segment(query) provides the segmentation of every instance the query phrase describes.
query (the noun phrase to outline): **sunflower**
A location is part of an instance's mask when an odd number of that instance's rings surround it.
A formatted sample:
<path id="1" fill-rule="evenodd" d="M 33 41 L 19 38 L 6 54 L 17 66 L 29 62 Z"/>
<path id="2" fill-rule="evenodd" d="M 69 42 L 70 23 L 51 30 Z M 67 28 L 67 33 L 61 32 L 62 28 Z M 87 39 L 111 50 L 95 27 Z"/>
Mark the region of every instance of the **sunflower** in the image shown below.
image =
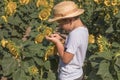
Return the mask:
<path id="1" fill-rule="evenodd" d="M 21 5 L 27 4 L 31 1 L 29 0 L 19 0 L 19 1 Z"/>
<path id="2" fill-rule="evenodd" d="M 111 18 L 109 13 L 108 12 L 105 16 L 104 20 L 107 21 Z"/>
<path id="3" fill-rule="evenodd" d="M 35 66 L 30 66 L 28 69 L 30 75 L 34 75 L 38 74 L 38 68 Z"/>
<path id="4" fill-rule="evenodd" d="M 7 24 L 8 21 L 6 16 L 1 16 L 1 17 Z"/>
<path id="5" fill-rule="evenodd" d="M 7 15 L 11 15 L 16 12 L 17 5 L 16 2 L 11 1 L 9 2 L 8 2 L 7 6 L 5 8 Z"/>
<path id="6" fill-rule="evenodd" d="M 51 0 L 50 1 L 49 5 L 51 9 L 54 5 L 54 2 L 55 1 Z"/>
<path id="7" fill-rule="evenodd" d="M 48 6 L 48 2 L 45 0 L 37 0 L 36 5 L 37 7 L 44 6 L 44 7 Z"/>
<path id="8" fill-rule="evenodd" d="M 43 32 L 45 36 L 50 36 L 48 35 L 52 34 L 52 28 L 48 27 L 46 27 Z"/>
<path id="9" fill-rule="evenodd" d="M 50 10 L 48 9 L 43 9 L 41 12 L 40 10 L 39 17 L 41 20 L 47 20 L 50 15 Z"/>
<path id="10" fill-rule="evenodd" d="M 104 3 L 106 6 L 111 6 L 111 4 L 110 0 L 105 0 Z"/>
<path id="11" fill-rule="evenodd" d="M 8 41 L 7 45 L 6 46 L 6 47 L 9 51 L 16 59 L 19 58 L 19 50 L 17 46 L 11 41 Z"/>
<path id="12" fill-rule="evenodd" d="M 9 42 L 7 40 L 3 39 L 2 38 L 1 43 L 2 47 L 6 47 L 6 44 Z"/>
<path id="13" fill-rule="evenodd" d="M 116 7 L 114 8 L 113 9 L 113 15 L 116 15 L 119 11 L 120 10 Z"/>
<path id="14" fill-rule="evenodd" d="M 99 52 L 103 52 L 104 50 L 103 45 L 101 44 L 97 45 L 99 46 Z"/>
<path id="15" fill-rule="evenodd" d="M 93 34 L 90 34 L 89 37 L 89 43 L 95 43 L 95 38 Z"/>
<path id="16" fill-rule="evenodd" d="M 54 55 L 57 54 L 57 49 L 55 45 L 53 46 L 49 46 L 47 50 L 46 51 L 44 59 L 46 61 L 49 57 Z"/>
<path id="17" fill-rule="evenodd" d="M 111 4 L 114 6 L 116 6 L 118 2 L 118 0 L 112 0 Z"/>
<path id="18" fill-rule="evenodd" d="M 99 52 L 108 51 L 108 49 L 109 49 L 111 45 L 110 44 L 106 38 L 100 35 L 97 37 L 97 43 L 99 48 Z"/>
<path id="19" fill-rule="evenodd" d="M 38 34 L 35 39 L 35 43 L 38 44 L 36 43 L 41 43 L 42 42 L 44 38 L 44 34 L 40 33 L 42 34 Z"/>
<path id="20" fill-rule="evenodd" d="M 94 2 L 96 2 L 98 4 L 102 3 L 101 2 L 101 0 L 94 0 Z"/>

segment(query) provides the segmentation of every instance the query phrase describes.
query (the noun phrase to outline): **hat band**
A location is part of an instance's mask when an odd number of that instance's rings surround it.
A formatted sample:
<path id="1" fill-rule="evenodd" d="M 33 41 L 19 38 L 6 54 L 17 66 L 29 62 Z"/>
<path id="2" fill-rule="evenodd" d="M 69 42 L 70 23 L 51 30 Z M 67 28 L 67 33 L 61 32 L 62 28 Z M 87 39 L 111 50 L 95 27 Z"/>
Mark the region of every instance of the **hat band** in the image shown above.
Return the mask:
<path id="1" fill-rule="evenodd" d="M 72 10 L 63 14 L 54 14 L 55 17 L 63 17 L 69 14 L 76 12 L 78 9 L 76 8 Z"/>

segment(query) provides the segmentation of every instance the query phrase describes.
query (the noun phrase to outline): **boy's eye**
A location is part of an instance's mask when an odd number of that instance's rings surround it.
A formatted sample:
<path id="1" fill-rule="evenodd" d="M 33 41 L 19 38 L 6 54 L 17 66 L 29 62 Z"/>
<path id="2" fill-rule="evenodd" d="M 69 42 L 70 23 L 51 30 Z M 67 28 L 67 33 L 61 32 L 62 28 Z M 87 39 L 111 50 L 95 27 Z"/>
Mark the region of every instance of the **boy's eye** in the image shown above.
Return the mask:
<path id="1" fill-rule="evenodd" d="M 67 21 L 67 19 L 64 19 L 56 21 L 60 24 L 65 24 Z"/>

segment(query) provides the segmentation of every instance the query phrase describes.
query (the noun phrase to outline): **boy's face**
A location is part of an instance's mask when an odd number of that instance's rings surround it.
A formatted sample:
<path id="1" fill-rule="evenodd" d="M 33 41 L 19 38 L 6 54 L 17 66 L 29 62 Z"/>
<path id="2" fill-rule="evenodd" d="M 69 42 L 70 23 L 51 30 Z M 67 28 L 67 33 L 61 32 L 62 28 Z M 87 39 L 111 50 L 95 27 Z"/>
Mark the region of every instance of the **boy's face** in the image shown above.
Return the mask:
<path id="1" fill-rule="evenodd" d="M 65 30 L 68 31 L 69 31 L 71 26 L 70 25 L 70 20 L 68 19 L 62 19 L 57 21 L 60 27 Z"/>

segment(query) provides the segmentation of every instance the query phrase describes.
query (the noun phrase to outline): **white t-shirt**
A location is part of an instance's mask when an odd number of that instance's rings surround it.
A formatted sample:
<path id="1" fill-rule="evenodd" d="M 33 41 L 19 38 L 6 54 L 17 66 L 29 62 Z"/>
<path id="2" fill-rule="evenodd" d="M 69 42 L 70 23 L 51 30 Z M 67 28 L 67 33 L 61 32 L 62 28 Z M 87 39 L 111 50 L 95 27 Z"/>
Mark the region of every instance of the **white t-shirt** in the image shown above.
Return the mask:
<path id="1" fill-rule="evenodd" d="M 70 32 L 66 40 L 65 44 L 66 52 L 68 52 L 72 54 L 74 54 L 74 56 L 72 60 L 67 64 L 65 64 L 61 61 L 63 60 L 60 60 L 59 67 L 59 79 L 62 80 L 73 80 L 79 78 L 81 75 L 82 77 L 83 71 L 83 69 L 82 68 L 84 60 L 85 60 L 86 52 L 88 44 L 88 35 L 89 37 L 88 33 L 88 29 L 85 27 L 79 27 Z"/>

